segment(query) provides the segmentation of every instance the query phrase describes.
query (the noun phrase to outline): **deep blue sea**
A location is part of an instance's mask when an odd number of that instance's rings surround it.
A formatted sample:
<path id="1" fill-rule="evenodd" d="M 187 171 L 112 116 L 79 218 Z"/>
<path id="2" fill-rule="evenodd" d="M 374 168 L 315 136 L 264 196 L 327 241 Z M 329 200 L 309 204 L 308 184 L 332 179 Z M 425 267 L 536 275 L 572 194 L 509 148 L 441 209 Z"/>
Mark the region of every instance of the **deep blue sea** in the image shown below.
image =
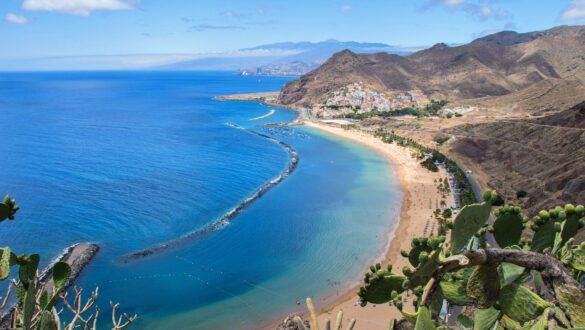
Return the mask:
<path id="1" fill-rule="evenodd" d="M 22 208 L 15 221 L 0 223 L 0 245 L 9 246 L 18 253 L 41 253 L 44 266 L 70 245 L 79 242 L 96 242 L 102 249 L 75 283 L 87 291 L 99 286 L 103 329 L 109 325 L 109 300 L 120 303 L 124 312 L 140 314 L 134 329 L 250 329 L 299 309 L 296 299 L 312 296 L 318 302 L 343 290 L 348 283 L 361 277 L 365 267 L 383 253 L 386 236 L 400 207 L 402 197 L 397 182 L 384 158 L 367 149 L 308 128 L 269 129 L 261 124 L 272 122 L 291 122 L 297 115 L 291 111 L 250 102 L 214 101 L 216 95 L 279 90 L 290 78 L 268 77 L 244 77 L 222 72 L 72 72 L 64 73 L 0 73 L 0 194 L 10 193 Z M 170 250 L 130 263 L 117 262 L 118 257 L 175 239 L 215 221 L 271 179 L 277 177 L 289 163 L 290 155 L 281 145 L 225 124 L 234 123 L 288 143 L 299 153 L 299 165 L 292 174 L 245 209 L 224 228 Z M 275 115 L 257 121 L 249 120 L 267 113 L 275 108 Z"/>

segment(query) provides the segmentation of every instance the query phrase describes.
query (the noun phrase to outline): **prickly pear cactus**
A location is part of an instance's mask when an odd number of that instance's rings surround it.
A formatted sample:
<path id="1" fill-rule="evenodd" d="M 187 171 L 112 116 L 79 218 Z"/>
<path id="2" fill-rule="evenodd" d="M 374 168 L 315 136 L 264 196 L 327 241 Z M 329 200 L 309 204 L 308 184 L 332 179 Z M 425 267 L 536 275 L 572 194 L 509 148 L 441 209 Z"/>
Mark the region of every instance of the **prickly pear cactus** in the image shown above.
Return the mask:
<path id="1" fill-rule="evenodd" d="M 501 248 L 505 248 L 511 246 L 519 244 L 525 225 L 525 218 L 522 216 L 520 207 L 510 205 L 506 205 L 495 211 L 496 219 L 494 223 L 492 232 L 496 241 Z"/>
<path id="2" fill-rule="evenodd" d="M 564 219 L 565 215 L 563 209 L 558 208 L 547 211 L 543 210 L 532 220 L 533 222 L 531 228 L 534 232 L 531 246 L 531 250 L 537 252 L 541 252 L 548 248 L 552 248 L 553 247 L 557 231 L 560 230 L 560 224 Z"/>
<path id="3" fill-rule="evenodd" d="M 484 309 L 494 305 L 498 298 L 500 290 L 500 284 L 497 264 L 491 264 L 474 267 L 475 269 L 472 274 L 467 283 L 466 291 L 468 296 L 473 300 L 476 307 Z"/>
<path id="4" fill-rule="evenodd" d="M 427 262 L 429 253 L 431 253 L 433 249 L 429 246 L 429 239 L 425 237 L 419 237 L 413 239 L 411 245 L 412 249 L 408 254 L 409 261 L 413 267 L 418 267 L 422 263 Z"/>
<path id="5" fill-rule="evenodd" d="M 0 222 L 6 220 L 6 219 L 13 220 L 16 213 L 20 208 L 20 207 L 16 204 L 14 199 L 11 199 L 9 195 L 6 195 L 2 203 L 0 203 Z"/>
<path id="6" fill-rule="evenodd" d="M 398 297 L 404 290 L 404 284 L 408 278 L 404 276 L 393 273 L 390 269 L 378 269 L 374 272 L 365 273 L 364 284 L 359 290 L 358 294 L 362 306 L 365 306 L 367 303 L 380 304 L 386 303 Z"/>
<path id="7" fill-rule="evenodd" d="M 516 322 L 524 323 L 533 320 L 541 315 L 545 309 L 552 307 L 552 304 L 544 300 L 525 286 L 517 283 L 514 283 L 502 288 L 499 298 L 499 305 L 502 311 Z"/>
<path id="8" fill-rule="evenodd" d="M 564 208 L 564 213 L 566 214 L 566 218 L 562 227 L 561 235 L 562 239 L 561 245 L 568 241 L 570 239 L 574 237 L 579 229 L 583 227 L 583 220 L 581 220 L 583 217 L 584 209 L 583 205 L 579 205 L 576 207 L 571 204 L 567 204 Z"/>
<path id="9" fill-rule="evenodd" d="M 446 300 L 453 305 L 464 306 L 472 305 L 473 301 L 467 294 L 466 283 L 460 280 L 453 281 L 441 281 L 440 285 L 441 291 Z"/>
<path id="10" fill-rule="evenodd" d="M 489 201 L 478 204 L 468 205 L 463 207 L 453 222 L 453 227 L 451 233 L 451 253 L 455 254 L 458 253 L 466 247 L 471 239 L 486 225 L 491 211 L 491 205 Z"/>
<path id="11" fill-rule="evenodd" d="M 527 221 L 517 206 L 505 205 L 495 212 L 495 223 L 491 227 L 487 225 L 495 193 L 488 190 L 484 195 L 484 203 L 464 207 L 452 223 L 447 223 L 446 228 L 451 229 L 449 242 L 445 242 L 445 237 L 416 238 L 412 242 L 410 251 L 401 251 L 402 256 L 409 259 L 411 266 L 402 268 L 403 276 L 392 273 L 390 269 L 382 271 L 380 265 L 372 266 L 359 293 L 362 304 L 393 302 L 399 309 L 404 319 L 413 324 L 416 329 L 448 329 L 439 316 L 445 299 L 450 305 L 463 306 L 474 315 L 473 321 L 459 313 L 457 319 L 460 325 L 478 330 L 513 329 L 546 330 L 552 318 L 565 329 L 585 326 L 585 291 L 582 286 L 585 278 L 585 243 L 574 245 L 576 232 L 583 227 L 585 207 L 569 205 L 540 212 L 531 225 L 534 235 L 533 241 L 520 241 Z M 402 292 L 408 290 L 414 311 L 402 307 Z M 487 243 L 485 234 L 488 230 L 492 232 L 499 247 L 491 249 Z M 543 271 L 543 263 L 548 264 L 555 273 Z M 569 272 L 558 271 L 562 263 Z"/>
<path id="12" fill-rule="evenodd" d="M 501 311 L 495 308 L 491 307 L 486 309 L 476 309 L 474 315 L 474 330 L 490 330 L 494 328 L 494 326 L 501 315 Z"/>

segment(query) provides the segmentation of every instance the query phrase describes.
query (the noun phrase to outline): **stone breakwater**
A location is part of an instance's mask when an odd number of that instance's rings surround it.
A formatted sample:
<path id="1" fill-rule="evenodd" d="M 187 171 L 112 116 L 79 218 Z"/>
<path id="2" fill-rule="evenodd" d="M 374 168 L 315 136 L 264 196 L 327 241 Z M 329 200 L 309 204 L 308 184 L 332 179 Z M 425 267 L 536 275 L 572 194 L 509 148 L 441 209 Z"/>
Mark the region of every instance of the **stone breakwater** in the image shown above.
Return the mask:
<path id="1" fill-rule="evenodd" d="M 39 280 L 45 288 L 47 290 L 52 290 L 53 286 L 52 273 L 52 267 L 57 262 L 64 262 L 70 265 L 71 269 L 71 274 L 68 281 L 64 287 L 65 289 L 72 285 L 81 272 L 99 251 L 99 247 L 97 244 L 87 243 L 77 243 L 65 249 L 63 253 L 53 260 L 49 266 L 41 273 Z"/>
<path id="2" fill-rule="evenodd" d="M 71 273 L 69 278 L 63 289 L 64 291 L 71 286 L 78 277 L 83 269 L 87 266 L 99 251 L 99 246 L 91 243 L 77 243 L 67 248 L 48 265 L 39 276 L 39 282 L 43 289 L 51 293 L 52 294 L 54 287 L 52 276 L 52 268 L 56 262 L 64 262 L 70 265 L 71 269 Z M 16 302 L 14 302 L 8 310 L 7 312 L 0 316 L 0 329 L 10 329 L 12 311 L 16 308 Z"/>
<path id="3" fill-rule="evenodd" d="M 182 245 L 187 242 L 199 239 L 213 232 L 220 230 L 229 224 L 233 219 L 237 215 L 253 202 L 261 197 L 273 187 L 280 183 L 294 171 L 298 164 L 299 158 L 298 154 L 294 148 L 285 142 L 278 140 L 268 135 L 257 132 L 243 127 L 233 123 L 226 123 L 230 126 L 258 136 L 280 145 L 288 152 L 291 158 L 287 167 L 277 176 L 266 183 L 236 206 L 218 219 L 202 228 L 186 234 L 175 239 L 152 247 L 119 257 L 117 261 L 122 263 L 126 263 L 166 251 Z"/>

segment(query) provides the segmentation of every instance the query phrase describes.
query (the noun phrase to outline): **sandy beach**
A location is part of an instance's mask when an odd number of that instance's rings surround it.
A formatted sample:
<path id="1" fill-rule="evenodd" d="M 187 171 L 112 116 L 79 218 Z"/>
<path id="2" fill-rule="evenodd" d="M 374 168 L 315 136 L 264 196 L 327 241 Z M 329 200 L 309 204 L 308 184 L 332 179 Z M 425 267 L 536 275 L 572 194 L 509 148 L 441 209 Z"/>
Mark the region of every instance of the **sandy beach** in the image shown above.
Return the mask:
<path id="1" fill-rule="evenodd" d="M 389 227 L 389 233 L 386 248 L 385 258 L 381 261 L 384 266 L 391 262 L 396 272 L 400 272 L 403 266 L 410 266 L 407 259 L 400 255 L 400 250 L 409 250 L 412 238 L 420 236 L 427 236 L 432 232 L 437 230 L 437 225 L 432 216 L 434 210 L 439 207 L 442 197 L 434 180 L 446 178 L 447 174 L 444 170 L 436 173 L 427 170 L 420 166 L 419 161 L 411 156 L 412 149 L 384 143 L 379 139 L 368 134 L 354 130 L 347 130 L 307 120 L 306 126 L 318 129 L 345 139 L 359 143 L 377 152 L 385 157 L 393 167 L 399 179 L 404 198 L 400 214 L 400 221 L 393 228 Z M 316 302 L 319 314 L 319 323 L 324 324 L 327 319 L 334 320 L 339 310 L 343 310 L 346 323 L 353 317 L 357 320 L 356 329 L 387 329 L 389 321 L 394 318 L 402 318 L 397 308 L 385 305 L 375 305 L 369 304 L 365 307 L 359 306 L 356 292 L 361 283 L 355 283 L 350 290 L 325 300 Z M 451 205 L 454 201 L 453 195 L 449 194 L 446 199 L 447 205 Z M 390 227 L 394 223 L 394 219 L 388 219 Z M 364 274 L 368 268 L 364 265 Z"/>

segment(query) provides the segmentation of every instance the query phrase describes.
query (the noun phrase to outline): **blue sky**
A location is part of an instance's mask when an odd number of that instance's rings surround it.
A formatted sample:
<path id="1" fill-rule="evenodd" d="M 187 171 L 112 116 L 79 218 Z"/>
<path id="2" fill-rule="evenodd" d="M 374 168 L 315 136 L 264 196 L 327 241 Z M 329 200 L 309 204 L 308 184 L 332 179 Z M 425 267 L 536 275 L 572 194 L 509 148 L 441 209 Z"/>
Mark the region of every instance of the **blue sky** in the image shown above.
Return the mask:
<path id="1" fill-rule="evenodd" d="M 0 0 L 0 38 L 2 45 L 0 52 L 0 66 L 10 61 L 37 58 L 72 56 L 157 54 L 195 54 L 215 52 L 228 53 L 242 48 L 282 41 L 319 41 L 331 38 L 366 42 L 379 42 L 402 46 L 429 46 L 438 42 L 464 43 L 484 34 L 505 29 L 522 32 L 545 29 L 558 25 L 585 23 L 585 0 L 344 0 L 280 0 L 276 1 L 258 0 L 13 0 Z"/>

